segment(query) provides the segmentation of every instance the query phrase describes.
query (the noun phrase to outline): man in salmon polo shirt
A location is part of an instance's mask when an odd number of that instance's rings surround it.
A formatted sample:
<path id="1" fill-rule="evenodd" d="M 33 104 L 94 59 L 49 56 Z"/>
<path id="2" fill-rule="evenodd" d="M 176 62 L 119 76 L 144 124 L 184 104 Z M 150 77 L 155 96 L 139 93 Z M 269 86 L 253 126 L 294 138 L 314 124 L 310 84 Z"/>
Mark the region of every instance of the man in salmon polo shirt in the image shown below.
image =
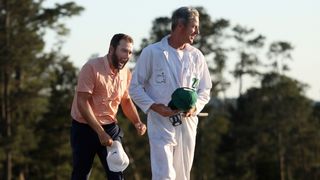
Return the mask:
<path id="1" fill-rule="evenodd" d="M 111 40 L 109 50 L 106 56 L 89 60 L 82 68 L 79 74 L 76 91 L 72 105 L 71 114 L 72 118 L 71 137 L 71 143 L 73 159 L 73 163 L 72 180 L 82 180 L 89 179 L 90 174 L 94 158 L 96 154 L 98 155 L 107 175 L 108 180 L 123 180 L 123 174 L 124 164 L 130 162 L 122 162 L 122 156 L 119 156 L 119 161 L 115 162 L 108 162 L 109 155 L 106 147 L 114 147 L 107 149 L 122 148 L 121 141 L 123 137 L 123 133 L 117 123 L 116 114 L 120 104 L 125 115 L 134 125 L 139 135 L 143 135 L 146 130 L 145 124 L 141 122 L 135 106 L 132 101 L 129 95 L 128 90 L 131 78 L 131 72 L 125 66 L 132 54 L 133 48 L 133 40 L 129 35 L 123 34 L 115 34 Z M 117 152 L 124 152 L 122 149 Z M 111 170 L 119 169 L 115 172 Z"/>

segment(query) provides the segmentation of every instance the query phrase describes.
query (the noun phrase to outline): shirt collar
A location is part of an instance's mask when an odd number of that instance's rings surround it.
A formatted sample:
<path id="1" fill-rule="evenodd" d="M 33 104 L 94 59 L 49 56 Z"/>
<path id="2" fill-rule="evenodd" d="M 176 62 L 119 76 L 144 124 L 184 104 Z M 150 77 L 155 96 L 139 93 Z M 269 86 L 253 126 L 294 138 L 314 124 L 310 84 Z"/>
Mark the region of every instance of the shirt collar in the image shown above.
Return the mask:
<path id="1" fill-rule="evenodd" d="M 161 46 L 160 46 L 162 50 L 167 51 L 168 51 L 168 49 L 170 45 L 168 43 L 168 39 L 170 36 L 171 35 L 166 35 L 168 36 L 163 37 L 161 41 Z M 193 46 L 191 46 L 191 45 L 187 43 L 184 50 L 191 51 L 193 50 Z"/>

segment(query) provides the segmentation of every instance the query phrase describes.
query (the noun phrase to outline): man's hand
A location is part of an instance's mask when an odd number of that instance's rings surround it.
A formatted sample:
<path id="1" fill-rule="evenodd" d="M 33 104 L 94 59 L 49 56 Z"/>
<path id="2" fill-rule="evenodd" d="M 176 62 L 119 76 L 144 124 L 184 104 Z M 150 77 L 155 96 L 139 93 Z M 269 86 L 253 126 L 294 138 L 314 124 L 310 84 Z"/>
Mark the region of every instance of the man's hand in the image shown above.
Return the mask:
<path id="1" fill-rule="evenodd" d="M 111 146 L 113 142 L 112 138 L 104 131 L 103 131 L 98 134 L 98 135 L 101 145 L 106 146 Z"/>
<path id="2" fill-rule="evenodd" d="M 150 108 L 154 111 L 161 115 L 165 117 L 171 116 L 176 114 L 179 113 L 179 110 L 173 110 L 169 107 L 164 105 L 165 104 L 159 104 L 153 103 L 155 104 L 152 104 Z"/>
<path id="3" fill-rule="evenodd" d="M 141 122 L 137 122 L 139 123 L 135 123 L 134 125 L 137 131 L 137 133 L 141 136 L 145 134 L 146 130 L 147 129 L 145 124 Z"/>

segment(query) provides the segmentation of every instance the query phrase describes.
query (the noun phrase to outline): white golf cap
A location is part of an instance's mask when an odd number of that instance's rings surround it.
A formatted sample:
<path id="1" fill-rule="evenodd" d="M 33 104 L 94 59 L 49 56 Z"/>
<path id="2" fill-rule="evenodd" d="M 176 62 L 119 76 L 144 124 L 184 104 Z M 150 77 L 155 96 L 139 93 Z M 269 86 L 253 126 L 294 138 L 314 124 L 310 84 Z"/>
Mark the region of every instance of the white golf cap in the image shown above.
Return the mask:
<path id="1" fill-rule="evenodd" d="M 121 172 L 125 170 L 129 164 L 129 159 L 122 146 L 120 142 L 118 141 L 113 141 L 113 142 L 112 146 L 107 146 L 107 155 L 106 160 L 110 170 L 114 172 Z"/>

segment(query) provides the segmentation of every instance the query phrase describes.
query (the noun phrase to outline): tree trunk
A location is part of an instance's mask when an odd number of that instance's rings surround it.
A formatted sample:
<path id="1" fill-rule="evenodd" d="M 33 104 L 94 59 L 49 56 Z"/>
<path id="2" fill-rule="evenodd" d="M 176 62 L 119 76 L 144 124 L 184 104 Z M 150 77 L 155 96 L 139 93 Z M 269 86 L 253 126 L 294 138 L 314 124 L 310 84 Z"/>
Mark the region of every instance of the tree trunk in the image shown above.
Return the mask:
<path id="1" fill-rule="evenodd" d="M 242 94 L 243 84 L 243 78 L 244 72 L 243 74 L 244 70 L 244 60 L 242 59 L 242 55 L 241 58 L 241 65 L 239 77 L 239 98 Z"/>
<path id="2" fill-rule="evenodd" d="M 8 101 L 9 93 L 9 81 L 8 72 L 7 74 L 5 69 L 4 73 L 3 88 L 3 93 L 2 110 L 3 118 L 5 122 L 5 138 L 10 140 L 12 135 L 11 128 L 11 119 L 9 109 L 9 99 Z M 12 142 L 8 141 L 5 148 L 6 156 L 6 178 L 7 180 L 11 180 L 12 178 L 12 158 L 11 147 L 11 143 Z"/>
<path id="3" fill-rule="evenodd" d="M 1 90 L 3 99 L 1 103 L 2 110 L 2 119 L 4 120 L 5 124 L 5 131 L 4 129 L 5 135 L 5 139 L 10 139 L 12 135 L 11 128 L 11 120 L 9 112 L 9 99 L 8 101 L 9 93 L 9 88 L 8 72 L 7 74 L 5 67 L 2 76 L 3 76 L 2 85 L 3 89 Z M 10 141 L 8 142 L 7 142 L 5 146 L 6 162 L 6 178 L 4 179 L 8 180 L 11 180 L 12 178 L 12 158 Z"/>
<path id="4" fill-rule="evenodd" d="M 5 25 L 5 33 L 6 37 L 5 48 L 5 53 L 3 71 L 3 81 L 1 82 L 3 87 L 2 92 L 3 101 L 1 102 L 2 108 L 2 116 L 5 123 L 5 138 L 10 140 L 12 135 L 11 128 L 11 119 L 9 111 L 9 105 L 10 107 L 9 98 L 10 93 L 9 90 L 9 80 L 10 76 L 9 74 L 8 65 L 10 54 L 9 50 L 10 44 L 10 18 L 9 1 L 5 0 L 4 3 L 5 8 L 6 12 Z M 12 178 L 12 159 L 11 146 L 9 141 L 6 145 L 5 151 L 6 155 L 6 178 L 4 179 L 11 180 Z"/>
<path id="5" fill-rule="evenodd" d="M 278 141 L 279 151 L 279 155 L 280 171 L 280 180 L 285 180 L 285 168 L 284 153 L 283 145 L 282 134 L 280 133 L 278 133 Z"/>
<path id="6" fill-rule="evenodd" d="M 243 82 L 242 75 L 240 75 L 239 80 L 239 98 L 242 94 L 242 88 Z"/>

